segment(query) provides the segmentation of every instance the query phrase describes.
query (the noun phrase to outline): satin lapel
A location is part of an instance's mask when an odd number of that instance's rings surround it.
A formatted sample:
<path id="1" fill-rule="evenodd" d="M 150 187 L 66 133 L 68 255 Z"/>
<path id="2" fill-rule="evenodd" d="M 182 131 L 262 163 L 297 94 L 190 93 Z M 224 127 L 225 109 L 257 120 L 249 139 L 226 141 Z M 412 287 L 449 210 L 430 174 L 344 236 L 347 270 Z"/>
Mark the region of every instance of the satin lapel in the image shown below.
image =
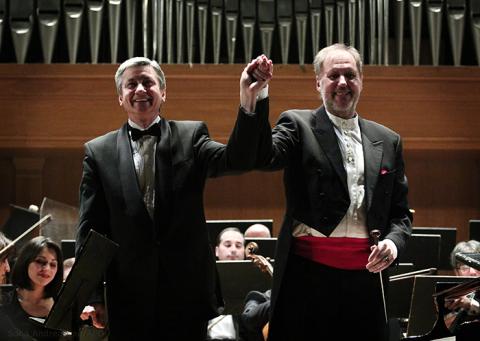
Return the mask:
<path id="1" fill-rule="evenodd" d="M 370 209 L 373 195 L 380 171 L 381 164 L 383 155 L 383 140 L 377 140 L 373 137 L 370 137 L 362 119 L 359 119 L 360 128 L 362 133 L 362 140 L 365 164 L 364 168 L 365 176 L 366 193 L 367 203 L 367 211 Z"/>
<path id="2" fill-rule="evenodd" d="M 342 156 L 341 152 L 334 129 L 333 124 L 328 117 L 323 106 L 315 112 L 316 118 L 315 122 L 316 126 L 312 129 L 322 149 L 329 159 L 332 166 L 339 177 L 346 192 L 348 193 L 346 172 L 344 168 Z"/>
<path id="3" fill-rule="evenodd" d="M 155 194 L 155 224 L 157 227 L 164 224 L 168 227 L 171 216 L 171 201 L 173 189 L 173 170 L 172 161 L 173 147 L 170 127 L 167 120 L 162 118 L 160 122 L 161 132 L 161 138 L 157 145 L 155 164 L 156 187 Z"/>
<path id="4" fill-rule="evenodd" d="M 148 213 L 144 204 L 141 191 L 139 187 L 138 181 L 134 165 L 131 147 L 127 129 L 127 124 L 125 124 L 119 131 L 117 138 L 117 149 L 119 164 L 118 164 L 123 194 L 126 205 L 126 211 L 128 215 L 137 218 L 141 217 L 149 220 Z"/>

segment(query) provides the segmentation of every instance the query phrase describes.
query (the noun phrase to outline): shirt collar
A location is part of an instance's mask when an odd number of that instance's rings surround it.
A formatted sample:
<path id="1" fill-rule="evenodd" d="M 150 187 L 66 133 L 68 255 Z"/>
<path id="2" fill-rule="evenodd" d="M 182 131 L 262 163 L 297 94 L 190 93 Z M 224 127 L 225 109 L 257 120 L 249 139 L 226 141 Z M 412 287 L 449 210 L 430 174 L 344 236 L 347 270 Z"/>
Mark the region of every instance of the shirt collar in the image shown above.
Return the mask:
<path id="1" fill-rule="evenodd" d="M 133 128 L 135 128 L 142 131 L 145 130 L 146 130 L 156 123 L 159 123 L 161 119 L 158 115 L 148 127 L 144 128 L 140 126 L 134 122 L 129 118 L 128 120 L 128 124 Z"/>
<path id="2" fill-rule="evenodd" d="M 355 130 L 359 129 L 358 116 L 355 112 L 355 116 L 349 119 L 344 119 L 340 117 L 334 115 L 326 111 L 327 114 L 329 118 L 335 126 L 336 127 L 341 130 Z"/>

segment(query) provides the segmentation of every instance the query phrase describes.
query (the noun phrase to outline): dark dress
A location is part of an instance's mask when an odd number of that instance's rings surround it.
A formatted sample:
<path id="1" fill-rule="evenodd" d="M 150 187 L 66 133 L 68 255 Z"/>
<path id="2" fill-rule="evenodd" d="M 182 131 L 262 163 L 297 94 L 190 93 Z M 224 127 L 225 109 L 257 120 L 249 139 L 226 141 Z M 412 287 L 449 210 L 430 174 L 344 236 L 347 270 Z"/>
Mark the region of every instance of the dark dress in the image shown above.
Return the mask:
<path id="1" fill-rule="evenodd" d="M 12 323 L 14 328 L 12 332 L 16 335 L 12 335 L 12 339 L 32 339 L 40 341 L 59 341 L 63 333 L 60 331 L 54 330 L 43 327 L 41 324 L 31 319 L 29 315 L 24 311 L 19 302 L 15 289 L 3 303 L 4 303 L 0 308 L 0 314 L 7 321 Z"/>

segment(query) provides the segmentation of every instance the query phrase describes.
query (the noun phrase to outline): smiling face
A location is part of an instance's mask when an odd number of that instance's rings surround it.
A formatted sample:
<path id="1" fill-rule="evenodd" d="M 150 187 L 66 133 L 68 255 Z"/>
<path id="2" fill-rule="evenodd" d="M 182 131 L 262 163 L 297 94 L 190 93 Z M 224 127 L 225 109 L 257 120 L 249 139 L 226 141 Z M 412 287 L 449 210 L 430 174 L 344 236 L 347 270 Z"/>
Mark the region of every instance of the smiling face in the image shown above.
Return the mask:
<path id="1" fill-rule="evenodd" d="M 148 127 L 159 114 L 161 106 L 166 101 L 166 89 L 161 89 L 157 76 L 152 66 L 134 66 L 126 69 L 122 76 L 121 86 L 119 90 L 119 103 L 127 113 L 129 118 L 134 122 L 143 127 Z"/>
<path id="2" fill-rule="evenodd" d="M 347 119 L 353 117 L 356 111 L 356 106 L 358 102 L 362 88 L 362 76 L 357 67 L 354 57 L 348 52 L 344 50 L 331 50 L 323 62 L 323 66 L 316 78 L 316 87 L 320 94 L 327 111 L 336 116 Z"/>
<path id="3" fill-rule="evenodd" d="M 44 287 L 48 285 L 54 278 L 57 272 L 58 265 L 57 256 L 54 250 L 47 248 L 43 248 L 42 250 L 33 260 L 28 266 L 28 275 L 31 281 L 33 288 L 38 287 Z"/>

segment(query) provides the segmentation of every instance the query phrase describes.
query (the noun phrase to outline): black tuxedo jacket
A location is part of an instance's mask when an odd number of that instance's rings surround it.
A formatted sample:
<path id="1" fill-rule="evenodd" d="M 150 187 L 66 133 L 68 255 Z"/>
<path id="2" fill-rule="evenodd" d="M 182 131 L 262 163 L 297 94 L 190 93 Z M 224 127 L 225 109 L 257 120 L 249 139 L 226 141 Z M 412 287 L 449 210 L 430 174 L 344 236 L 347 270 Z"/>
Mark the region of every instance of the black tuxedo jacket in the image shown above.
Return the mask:
<path id="1" fill-rule="evenodd" d="M 326 113 L 325 107 L 314 110 L 292 110 L 282 113 L 272 132 L 268 122 L 263 123 L 261 150 L 256 164 L 265 170 L 275 170 L 284 169 L 284 182 L 286 194 L 286 213 L 278 239 L 272 295 L 272 311 L 279 291 L 287 259 L 290 252 L 292 231 L 299 223 L 303 223 L 329 236 L 345 215 L 350 204 L 350 200 L 347 185 L 347 176 L 343 164 L 342 156 L 333 125 Z M 368 230 L 380 229 L 382 238 L 392 239 L 398 249 L 399 254 L 404 250 L 406 241 L 410 234 L 412 217 L 408 207 L 407 198 L 408 187 L 405 175 L 400 136 L 388 128 L 371 121 L 359 118 L 364 155 L 365 191 Z"/>
<path id="2" fill-rule="evenodd" d="M 240 109 L 237 122 L 227 145 L 220 144 L 210 139 L 207 128 L 203 122 L 160 120 L 161 134 L 156 151 L 156 191 L 154 220 L 151 219 L 144 204 L 138 183 L 126 124 L 121 128 L 86 143 L 80 192 L 80 215 L 77 239 L 77 246 L 81 244 L 91 228 L 104 234 L 121 246 L 106 275 L 106 291 L 111 336 L 115 338 L 145 340 L 159 333 L 158 319 L 161 314 L 180 313 L 205 321 L 217 315 L 218 308 L 223 302 L 218 285 L 214 254 L 211 249 L 204 216 L 203 193 L 206 178 L 253 168 L 258 142 L 259 119 L 268 109 L 268 98 L 257 103 L 256 115 L 249 114 Z"/>

